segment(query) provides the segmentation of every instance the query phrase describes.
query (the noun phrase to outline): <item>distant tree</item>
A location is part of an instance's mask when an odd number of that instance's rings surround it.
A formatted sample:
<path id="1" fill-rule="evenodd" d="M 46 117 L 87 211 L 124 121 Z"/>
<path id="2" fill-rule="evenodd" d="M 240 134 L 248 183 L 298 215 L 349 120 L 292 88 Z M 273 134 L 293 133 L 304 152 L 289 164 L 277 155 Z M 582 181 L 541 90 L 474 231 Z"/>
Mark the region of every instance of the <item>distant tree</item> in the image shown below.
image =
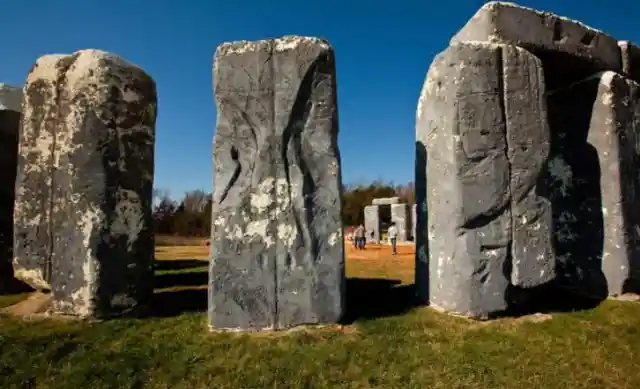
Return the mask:
<path id="1" fill-rule="evenodd" d="M 174 201 L 169 197 L 167 192 L 158 192 L 158 196 L 156 199 L 153 212 L 154 226 L 156 234 L 174 234 L 173 225 L 174 215 L 177 207 Z"/>
<path id="2" fill-rule="evenodd" d="M 396 191 L 394 187 L 391 183 L 387 184 L 380 181 L 375 181 L 366 187 L 360 185 L 347 187 L 347 189 L 343 194 L 343 223 L 346 225 L 355 225 L 364 223 L 364 207 L 371 204 L 374 198 L 391 197 L 396 196 Z M 385 220 L 390 218 L 390 211 L 389 207 L 381 207 L 381 218 Z"/>
<path id="3" fill-rule="evenodd" d="M 153 214 L 155 225 L 155 230 L 157 234 L 206 237 L 210 235 L 211 222 L 212 195 L 201 190 L 187 191 L 181 200 L 175 201 L 170 197 L 168 191 L 161 189 L 154 189 L 154 210 Z M 374 198 L 399 196 L 405 202 L 413 205 L 415 197 L 413 182 L 405 185 L 396 185 L 378 180 L 366 185 L 343 185 L 343 213 L 342 217 L 344 225 L 351 226 L 364 223 L 364 207 L 371 204 Z M 390 220 L 390 207 L 381 207 L 381 219 L 384 224 Z"/>

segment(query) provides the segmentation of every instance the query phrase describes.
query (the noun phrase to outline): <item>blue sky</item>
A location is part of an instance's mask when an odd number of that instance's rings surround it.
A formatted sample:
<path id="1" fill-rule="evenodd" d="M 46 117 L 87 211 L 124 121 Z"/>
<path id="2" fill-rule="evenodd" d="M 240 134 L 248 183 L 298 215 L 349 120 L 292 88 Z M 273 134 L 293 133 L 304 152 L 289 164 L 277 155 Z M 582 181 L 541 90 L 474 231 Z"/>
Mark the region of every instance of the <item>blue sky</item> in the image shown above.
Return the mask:
<path id="1" fill-rule="evenodd" d="M 215 109 L 212 93 L 212 56 L 217 45 L 225 41 L 261 39 L 291 34 L 320 36 L 330 40 L 336 51 L 340 120 L 340 141 L 344 183 L 365 183 L 378 178 L 404 184 L 413 177 L 415 111 L 418 97 L 426 72 L 434 55 L 446 47 L 448 40 L 484 2 L 479 0 L 463 0 L 436 2 L 422 0 L 368 1 L 342 0 L 199 1 L 137 0 L 2 0 L 0 82 L 22 85 L 29 68 L 40 55 L 51 53 L 68 53 L 85 48 L 95 48 L 113 52 L 142 67 L 157 81 L 159 102 L 156 151 L 156 187 L 169 190 L 174 197 L 190 189 L 211 190 L 212 168 L 211 144 L 215 126 Z M 618 38 L 640 41 L 640 4 L 635 0 L 584 1 L 572 0 L 520 1 L 524 5 L 553 12 L 585 22 Z"/>

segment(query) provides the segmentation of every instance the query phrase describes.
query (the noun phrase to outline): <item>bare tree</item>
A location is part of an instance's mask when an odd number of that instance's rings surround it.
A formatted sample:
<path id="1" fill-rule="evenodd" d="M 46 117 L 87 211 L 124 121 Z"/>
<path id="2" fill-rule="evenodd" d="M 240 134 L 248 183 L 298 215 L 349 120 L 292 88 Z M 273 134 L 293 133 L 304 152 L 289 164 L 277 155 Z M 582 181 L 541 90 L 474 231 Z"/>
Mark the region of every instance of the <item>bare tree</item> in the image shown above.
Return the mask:
<path id="1" fill-rule="evenodd" d="M 199 213 L 203 212 L 211 198 L 211 194 L 209 194 L 203 191 L 198 189 L 198 190 L 189 191 L 185 193 L 182 203 L 185 211 L 193 213 Z"/>

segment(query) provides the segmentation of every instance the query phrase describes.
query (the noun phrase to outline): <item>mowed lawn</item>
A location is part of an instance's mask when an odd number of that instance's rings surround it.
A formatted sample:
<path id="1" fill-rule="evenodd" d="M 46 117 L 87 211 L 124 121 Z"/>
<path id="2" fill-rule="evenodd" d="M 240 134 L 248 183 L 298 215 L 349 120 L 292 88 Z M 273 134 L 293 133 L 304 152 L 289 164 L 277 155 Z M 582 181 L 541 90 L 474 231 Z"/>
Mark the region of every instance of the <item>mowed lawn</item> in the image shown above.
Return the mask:
<path id="1" fill-rule="evenodd" d="M 413 246 L 401 246 L 399 256 L 392 257 L 387 246 L 370 247 L 365 252 L 348 249 L 348 311 L 344 325 L 279 333 L 236 334 L 207 332 L 205 315 L 208 248 L 201 243 L 197 246 L 158 246 L 157 251 L 157 294 L 152 316 L 144 319 L 119 319 L 97 323 L 54 320 L 25 321 L 5 316 L 0 317 L 0 388 L 187 388 L 192 389 L 261 388 L 481 388 L 485 389 L 640 388 L 640 303 L 607 301 L 593 310 L 481 322 L 476 322 L 436 312 L 428 308 L 412 306 Z M 0 298 L 2 306 L 14 303 L 25 296 L 8 296 Z"/>

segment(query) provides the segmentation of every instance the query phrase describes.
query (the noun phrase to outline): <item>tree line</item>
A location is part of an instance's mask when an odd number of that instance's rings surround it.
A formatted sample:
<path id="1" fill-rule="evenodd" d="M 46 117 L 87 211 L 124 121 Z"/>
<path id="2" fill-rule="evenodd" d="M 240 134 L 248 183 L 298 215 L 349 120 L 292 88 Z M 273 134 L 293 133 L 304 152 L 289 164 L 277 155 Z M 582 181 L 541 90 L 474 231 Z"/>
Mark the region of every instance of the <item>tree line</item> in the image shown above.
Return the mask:
<path id="1" fill-rule="evenodd" d="M 166 190 L 154 190 L 154 207 L 153 212 L 155 233 L 159 235 L 168 235 L 202 237 L 206 237 L 210 235 L 212 197 L 210 193 L 199 190 L 187 191 L 180 200 L 172 199 Z M 415 204 L 415 194 L 413 182 L 405 185 L 398 185 L 377 181 L 367 185 L 355 185 L 343 186 L 343 210 L 342 219 L 345 226 L 351 226 L 364 223 L 364 207 L 371 204 L 374 198 L 399 196 L 402 202 L 410 204 Z M 389 207 L 381 207 L 383 220 L 389 211 Z"/>

